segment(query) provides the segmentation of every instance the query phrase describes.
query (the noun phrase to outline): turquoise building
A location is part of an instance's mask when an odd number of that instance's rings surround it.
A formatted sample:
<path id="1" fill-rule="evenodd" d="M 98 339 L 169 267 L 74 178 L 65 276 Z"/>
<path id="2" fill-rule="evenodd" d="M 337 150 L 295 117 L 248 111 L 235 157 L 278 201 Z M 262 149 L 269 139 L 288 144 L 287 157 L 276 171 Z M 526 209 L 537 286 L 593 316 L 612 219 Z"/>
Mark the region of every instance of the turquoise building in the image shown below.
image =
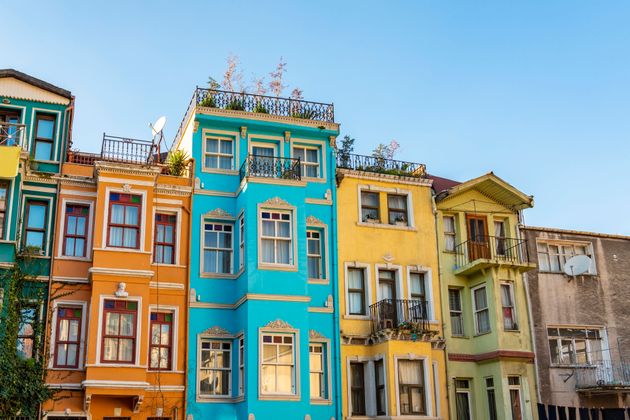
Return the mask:
<path id="1" fill-rule="evenodd" d="M 45 324 L 49 282 L 51 278 L 51 260 L 53 256 L 54 220 L 61 164 L 66 156 L 66 147 L 70 144 L 74 99 L 69 91 L 15 70 L 3 68 L 0 72 L 0 306 L 6 313 L 7 303 L 2 300 L 15 291 L 10 280 L 10 272 L 17 260 L 22 267 L 28 281 L 20 288 L 23 300 L 21 304 L 21 322 L 18 334 L 17 345 L 18 354 L 25 359 L 37 356 L 37 352 L 41 350 L 44 337 L 41 333 Z"/>
<path id="2" fill-rule="evenodd" d="M 339 126 L 335 123 L 332 105 L 280 98 L 197 88 L 175 140 L 174 148 L 186 151 L 196 161 L 192 216 L 186 419 L 270 419 L 278 416 L 289 419 L 340 419 L 338 316 L 337 312 L 335 174 L 334 148 Z"/>

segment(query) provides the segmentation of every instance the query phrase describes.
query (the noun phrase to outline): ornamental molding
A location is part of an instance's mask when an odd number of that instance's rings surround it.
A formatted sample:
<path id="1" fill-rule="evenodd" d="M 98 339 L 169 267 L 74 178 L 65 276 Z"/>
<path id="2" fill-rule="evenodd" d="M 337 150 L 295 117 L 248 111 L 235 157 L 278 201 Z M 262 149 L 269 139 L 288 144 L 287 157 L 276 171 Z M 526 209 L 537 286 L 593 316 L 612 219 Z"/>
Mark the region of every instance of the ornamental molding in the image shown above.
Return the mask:
<path id="1" fill-rule="evenodd" d="M 321 220 L 311 215 L 309 216 L 308 216 L 306 220 L 306 224 L 312 226 L 319 226 L 323 227 L 327 225 Z"/>
<path id="2" fill-rule="evenodd" d="M 291 207 L 290 203 L 284 200 L 279 197 L 273 197 L 275 198 L 271 198 L 261 204 L 265 205 L 263 206 L 270 206 L 274 207 L 276 206 Z"/>
<path id="3" fill-rule="evenodd" d="M 390 264 L 396 259 L 390 254 L 385 254 L 387 255 L 383 255 L 382 259 L 388 264 Z"/>
<path id="4" fill-rule="evenodd" d="M 230 332 L 223 328 L 219 326 L 214 326 L 207 329 L 201 333 L 201 335 L 208 336 L 217 336 L 226 337 L 233 336 Z"/>
<path id="5" fill-rule="evenodd" d="M 241 126 L 240 129 L 240 134 L 242 138 L 245 138 L 247 133 L 247 126 Z"/>
<path id="6" fill-rule="evenodd" d="M 265 325 L 265 328 L 278 329 L 293 329 L 293 325 L 292 327 L 289 323 L 280 319 L 275 319 L 277 320 L 271 321 Z"/>
<path id="7" fill-rule="evenodd" d="M 339 130 L 339 125 L 338 123 L 315 120 L 310 120 L 286 116 L 281 116 L 269 114 L 253 113 L 245 111 L 228 110 L 217 108 L 212 108 L 197 106 L 197 113 L 208 115 L 218 115 L 229 116 L 243 119 L 261 121 L 274 121 L 293 125 L 319 128 L 337 131 Z M 196 120 L 195 124 L 199 124 Z"/>
<path id="8" fill-rule="evenodd" d="M 150 176 L 154 177 L 160 174 L 162 170 L 162 167 L 152 164 L 142 164 L 120 163 L 115 163 L 103 161 L 98 161 L 94 163 L 94 165 L 97 173 L 100 177 L 102 172 L 123 175 Z"/>
<path id="9" fill-rule="evenodd" d="M 123 192 L 128 193 L 130 193 L 132 189 L 130 184 L 126 183 L 122 185 L 122 188 Z"/>
<path id="10" fill-rule="evenodd" d="M 286 143 L 290 142 L 291 136 L 291 132 L 289 131 L 285 131 L 284 134 L 284 139 Z"/>
<path id="11" fill-rule="evenodd" d="M 40 183 L 47 184 L 56 185 L 58 181 L 56 176 L 40 176 L 36 175 L 31 172 L 27 173 L 24 177 L 24 182 Z"/>
<path id="12" fill-rule="evenodd" d="M 121 281 L 118 285 L 118 287 L 115 293 L 116 297 L 123 298 L 124 298 L 128 297 L 128 293 L 126 290 L 126 283 L 122 282 Z"/>
<path id="13" fill-rule="evenodd" d="M 336 136 L 329 136 L 329 144 L 331 148 L 335 148 L 336 150 Z"/>
<path id="14" fill-rule="evenodd" d="M 199 125 L 199 121 L 195 120 L 194 123 L 193 128 L 193 132 L 196 133 L 198 132 Z"/>
<path id="15" fill-rule="evenodd" d="M 192 193 L 192 189 L 189 187 L 184 188 L 175 186 L 172 187 L 164 184 L 159 184 L 155 189 L 155 193 L 159 195 L 185 196 L 190 196 Z"/>
<path id="16" fill-rule="evenodd" d="M 317 331 L 311 329 L 309 332 L 309 338 L 312 339 L 322 339 L 326 337 Z"/>
<path id="17" fill-rule="evenodd" d="M 71 186 L 84 187 L 88 186 L 92 187 L 96 185 L 96 183 L 93 178 L 81 177 L 82 178 L 76 177 L 62 177 L 58 179 L 60 184 L 66 186 Z"/>
<path id="18" fill-rule="evenodd" d="M 208 212 L 203 215 L 204 218 L 227 219 L 235 219 L 233 215 L 232 215 L 228 212 L 220 208 L 215 209 Z"/>

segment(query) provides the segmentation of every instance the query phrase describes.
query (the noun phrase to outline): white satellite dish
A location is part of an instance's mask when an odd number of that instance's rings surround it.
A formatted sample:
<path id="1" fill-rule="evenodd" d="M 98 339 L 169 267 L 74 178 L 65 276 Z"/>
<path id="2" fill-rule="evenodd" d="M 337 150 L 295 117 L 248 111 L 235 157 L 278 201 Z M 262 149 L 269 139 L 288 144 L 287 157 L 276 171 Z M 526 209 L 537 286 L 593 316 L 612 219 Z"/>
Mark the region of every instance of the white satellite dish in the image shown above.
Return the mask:
<path id="1" fill-rule="evenodd" d="M 566 274 L 570 276 L 575 276 L 580 275 L 590 270 L 592 259 L 585 255 L 577 255 L 567 260 L 565 264 L 563 269 Z"/>
<path id="2" fill-rule="evenodd" d="M 153 137 L 154 137 L 160 133 L 163 129 L 166 123 L 166 116 L 162 116 L 158 118 L 154 124 L 150 125 L 152 132 Z"/>

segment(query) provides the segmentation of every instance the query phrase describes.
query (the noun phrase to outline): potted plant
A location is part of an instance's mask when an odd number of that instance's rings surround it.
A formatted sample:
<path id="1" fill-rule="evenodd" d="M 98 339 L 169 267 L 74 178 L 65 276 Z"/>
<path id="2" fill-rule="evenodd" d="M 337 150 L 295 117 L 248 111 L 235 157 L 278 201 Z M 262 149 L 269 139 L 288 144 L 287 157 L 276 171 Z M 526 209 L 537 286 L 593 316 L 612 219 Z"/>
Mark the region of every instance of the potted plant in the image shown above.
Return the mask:
<path id="1" fill-rule="evenodd" d="M 395 221 L 395 225 L 400 226 L 407 226 L 407 222 L 404 216 L 398 215 L 400 216 L 396 216 Z"/>
<path id="2" fill-rule="evenodd" d="M 170 152 L 167 159 L 167 163 L 170 175 L 175 176 L 180 176 L 184 175 L 186 169 L 188 158 L 187 153 L 183 150 L 177 150 Z"/>
<path id="3" fill-rule="evenodd" d="M 379 223 L 380 221 L 378 217 L 369 214 L 364 218 L 364 222 L 371 223 Z"/>

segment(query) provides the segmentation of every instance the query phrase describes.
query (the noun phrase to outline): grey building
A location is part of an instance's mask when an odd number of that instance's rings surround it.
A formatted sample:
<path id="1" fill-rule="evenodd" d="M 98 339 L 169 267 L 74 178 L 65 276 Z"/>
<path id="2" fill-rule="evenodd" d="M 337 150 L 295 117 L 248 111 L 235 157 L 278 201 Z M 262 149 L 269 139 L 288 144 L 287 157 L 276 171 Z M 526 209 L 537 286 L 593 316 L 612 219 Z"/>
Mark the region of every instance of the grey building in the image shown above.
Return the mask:
<path id="1" fill-rule="evenodd" d="M 630 407 L 630 237 L 536 227 L 525 227 L 522 231 L 527 240 L 529 259 L 538 264 L 538 269 L 526 273 L 526 279 L 535 348 L 540 399 L 541 403 L 572 407 Z M 565 274 L 564 269 L 571 257 L 581 254 L 588 256 L 591 262 L 585 265 L 586 272 L 575 276 Z"/>

